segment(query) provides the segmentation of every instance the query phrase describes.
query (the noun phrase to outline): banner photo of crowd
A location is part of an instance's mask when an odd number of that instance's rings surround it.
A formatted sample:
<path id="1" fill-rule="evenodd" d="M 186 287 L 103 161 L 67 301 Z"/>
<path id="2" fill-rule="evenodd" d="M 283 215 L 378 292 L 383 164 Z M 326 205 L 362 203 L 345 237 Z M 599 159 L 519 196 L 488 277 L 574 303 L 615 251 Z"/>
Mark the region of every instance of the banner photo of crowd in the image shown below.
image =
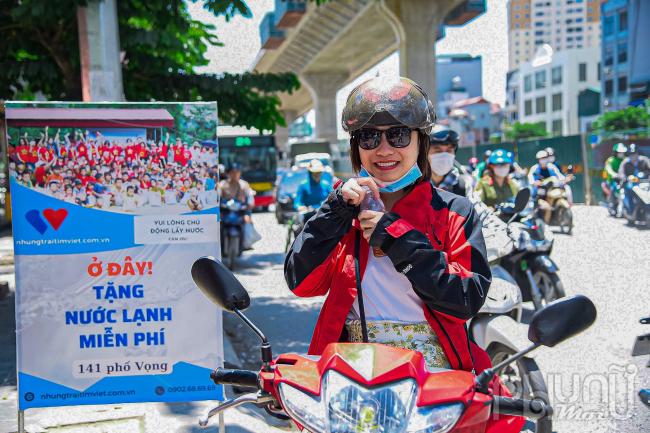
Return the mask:
<path id="1" fill-rule="evenodd" d="M 7 115 L 9 173 L 19 184 L 59 200 L 85 207 L 114 212 L 137 214 L 176 214 L 201 211 L 218 205 L 218 149 L 216 135 L 217 119 L 216 106 L 208 104 L 98 104 L 91 108 L 75 108 L 74 104 L 53 104 L 13 107 Z"/>

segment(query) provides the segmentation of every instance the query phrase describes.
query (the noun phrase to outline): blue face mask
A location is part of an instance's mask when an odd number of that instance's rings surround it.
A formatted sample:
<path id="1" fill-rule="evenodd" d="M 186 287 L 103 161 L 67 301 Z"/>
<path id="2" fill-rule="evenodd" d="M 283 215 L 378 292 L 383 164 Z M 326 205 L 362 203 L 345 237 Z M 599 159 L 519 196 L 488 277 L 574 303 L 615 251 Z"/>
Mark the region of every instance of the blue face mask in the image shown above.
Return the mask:
<path id="1" fill-rule="evenodd" d="M 366 169 L 362 167 L 359 175 L 362 177 L 371 177 L 375 182 L 379 184 L 383 184 L 384 186 L 379 188 L 379 192 L 390 193 L 397 192 L 414 183 L 423 175 L 416 162 L 409 171 L 399 179 L 395 181 L 391 182 L 383 182 L 372 176 Z"/>

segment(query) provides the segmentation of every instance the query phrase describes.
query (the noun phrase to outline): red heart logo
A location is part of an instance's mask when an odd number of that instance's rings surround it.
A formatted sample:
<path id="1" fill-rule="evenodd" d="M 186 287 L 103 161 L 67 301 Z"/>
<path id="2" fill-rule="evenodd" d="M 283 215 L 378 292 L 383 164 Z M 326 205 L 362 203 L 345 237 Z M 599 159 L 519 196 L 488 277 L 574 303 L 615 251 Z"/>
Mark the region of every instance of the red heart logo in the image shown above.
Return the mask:
<path id="1" fill-rule="evenodd" d="M 43 211 L 43 215 L 45 218 L 55 230 L 59 230 L 58 229 L 66 218 L 69 212 L 65 209 L 60 209 L 56 210 L 52 209 L 46 209 Z"/>

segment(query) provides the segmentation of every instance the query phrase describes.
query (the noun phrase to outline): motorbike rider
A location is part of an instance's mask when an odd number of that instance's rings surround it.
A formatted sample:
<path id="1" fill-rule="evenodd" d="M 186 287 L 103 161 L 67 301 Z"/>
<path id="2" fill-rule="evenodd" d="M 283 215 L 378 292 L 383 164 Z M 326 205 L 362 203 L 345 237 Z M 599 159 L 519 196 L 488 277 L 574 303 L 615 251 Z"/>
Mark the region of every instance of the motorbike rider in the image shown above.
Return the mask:
<path id="1" fill-rule="evenodd" d="M 605 176 L 605 180 L 601 185 L 604 194 L 607 200 L 609 200 L 611 194 L 614 190 L 619 179 L 619 171 L 621 164 L 626 156 L 627 148 L 623 143 L 619 142 L 613 146 L 612 155 L 606 160 L 603 172 Z"/>
<path id="2" fill-rule="evenodd" d="M 640 155 L 636 144 L 632 142 L 628 149 L 626 158 L 622 162 L 619 168 L 619 175 L 625 178 L 631 175 L 638 176 L 639 173 L 645 173 L 646 175 L 650 174 L 650 158 L 643 155 Z"/>
<path id="3" fill-rule="evenodd" d="M 479 196 L 481 201 L 490 208 L 494 208 L 498 204 L 506 202 L 515 197 L 520 187 L 509 176 L 513 164 L 512 153 L 502 149 L 498 149 L 492 152 L 488 160 L 489 174 L 485 176 L 478 182 L 476 191 Z"/>
<path id="4" fill-rule="evenodd" d="M 546 150 L 541 150 L 536 153 L 536 158 L 539 162 L 532 166 L 529 171 L 529 182 L 532 187 L 532 194 L 536 199 L 538 209 L 542 212 L 544 221 L 550 221 L 552 211 L 552 207 L 548 201 L 546 201 L 544 193 L 540 193 L 539 188 L 543 183 L 544 180 L 553 177 L 557 178 L 560 182 L 569 182 L 572 178 L 564 176 L 559 168 L 555 164 L 551 162 L 551 158 Z M 569 194 L 567 190 L 567 196 Z"/>
<path id="5" fill-rule="evenodd" d="M 324 166 L 322 162 L 318 159 L 314 159 L 309 162 L 307 169 L 309 173 L 309 178 L 300 184 L 297 190 L 296 197 L 294 204 L 295 209 L 299 211 L 303 211 L 309 208 L 318 209 L 323 201 L 332 190 L 332 186 L 330 182 L 323 178 Z"/>
<path id="6" fill-rule="evenodd" d="M 573 198 L 571 185 L 568 182 L 573 179 L 573 175 L 565 176 L 565 179 L 562 180 L 565 181 L 564 187 L 566 192 L 567 199 L 570 204 L 573 204 Z M 555 163 L 556 159 L 554 149 L 549 146 L 544 149 L 548 155 L 548 159 L 549 163 L 554 165 L 559 173 L 563 173 Z"/>
<path id="7" fill-rule="evenodd" d="M 642 172 L 646 177 L 650 175 L 650 158 L 643 155 L 640 155 L 636 144 L 632 142 L 628 149 L 627 156 L 620 165 L 618 175 L 624 180 L 631 176 L 639 176 Z M 624 189 L 624 205 L 630 214 L 635 209 L 637 202 L 635 195 L 632 190 L 634 184 L 626 181 Z"/>
<path id="8" fill-rule="evenodd" d="M 244 216 L 244 223 L 250 223 L 251 221 L 252 208 L 254 207 L 254 193 L 248 182 L 242 179 L 241 178 L 241 166 L 237 163 L 232 163 L 227 170 L 227 179 L 221 180 L 218 185 L 219 195 L 222 201 L 226 200 L 234 199 L 241 202 L 246 210 L 246 214 Z"/>
<path id="9" fill-rule="evenodd" d="M 342 116 L 342 128 L 350 134 L 350 153 L 352 166 L 360 177 L 337 183 L 334 190 L 295 240 L 285 260 L 285 278 L 292 292 L 300 297 L 327 296 L 318 319 L 309 349 L 309 354 L 320 354 L 329 343 L 340 341 L 383 343 L 422 352 L 428 368 L 443 367 L 479 372 L 491 364 L 487 354 L 468 339 L 464 323 L 478 312 L 485 300 L 491 278 L 480 222 L 469 199 L 433 187 L 428 159 L 429 133 L 435 121 L 433 106 L 420 86 L 407 78 L 377 77 L 360 84 L 349 94 Z M 367 193 L 383 201 L 384 211 L 360 210 Z M 519 419 L 500 420 L 517 425 Z"/>
<path id="10" fill-rule="evenodd" d="M 455 131 L 441 125 L 435 125 L 429 136 L 430 145 L 429 150 L 429 161 L 432 171 L 431 180 L 436 187 L 461 196 L 467 197 L 471 194 L 472 186 L 472 177 L 462 170 L 454 166 L 455 157 L 458 147 L 458 142 L 459 136 Z"/>

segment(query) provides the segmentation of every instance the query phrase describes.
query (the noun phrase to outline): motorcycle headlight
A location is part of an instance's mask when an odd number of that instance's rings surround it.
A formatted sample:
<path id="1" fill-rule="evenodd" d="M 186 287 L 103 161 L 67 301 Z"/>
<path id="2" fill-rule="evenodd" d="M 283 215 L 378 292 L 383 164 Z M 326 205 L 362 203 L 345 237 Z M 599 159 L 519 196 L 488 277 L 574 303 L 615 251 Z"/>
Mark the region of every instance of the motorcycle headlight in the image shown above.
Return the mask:
<path id="1" fill-rule="evenodd" d="M 310 395 L 283 383 L 279 388 L 283 403 L 289 415 L 314 433 L 443 433 L 449 431 L 461 416 L 464 407 L 462 403 L 458 403 L 420 408 L 414 407 L 417 394 L 417 383 L 412 379 L 407 379 L 384 386 L 369 389 L 359 385 L 334 371 L 329 371 L 324 378 L 321 396 Z"/>
<path id="2" fill-rule="evenodd" d="M 454 403 L 446 405 L 433 406 L 416 409 L 410 418 L 407 433 L 441 433 L 448 432 L 456 423 L 462 414 L 464 407 L 462 403 Z"/>
<path id="3" fill-rule="evenodd" d="M 286 384 L 281 383 L 279 387 L 280 396 L 287 412 L 291 417 L 297 420 L 312 432 L 317 433 L 326 433 L 326 428 L 325 410 L 323 410 L 320 396 L 314 396 L 299 390 Z"/>
<path id="4" fill-rule="evenodd" d="M 327 402 L 327 409 L 329 429 L 330 433 L 366 432 L 379 433 L 402 433 L 407 423 L 408 416 L 417 395 L 417 383 L 411 379 L 404 380 L 385 386 L 368 389 L 360 386 L 335 371 L 329 371 L 325 378 Z"/>

